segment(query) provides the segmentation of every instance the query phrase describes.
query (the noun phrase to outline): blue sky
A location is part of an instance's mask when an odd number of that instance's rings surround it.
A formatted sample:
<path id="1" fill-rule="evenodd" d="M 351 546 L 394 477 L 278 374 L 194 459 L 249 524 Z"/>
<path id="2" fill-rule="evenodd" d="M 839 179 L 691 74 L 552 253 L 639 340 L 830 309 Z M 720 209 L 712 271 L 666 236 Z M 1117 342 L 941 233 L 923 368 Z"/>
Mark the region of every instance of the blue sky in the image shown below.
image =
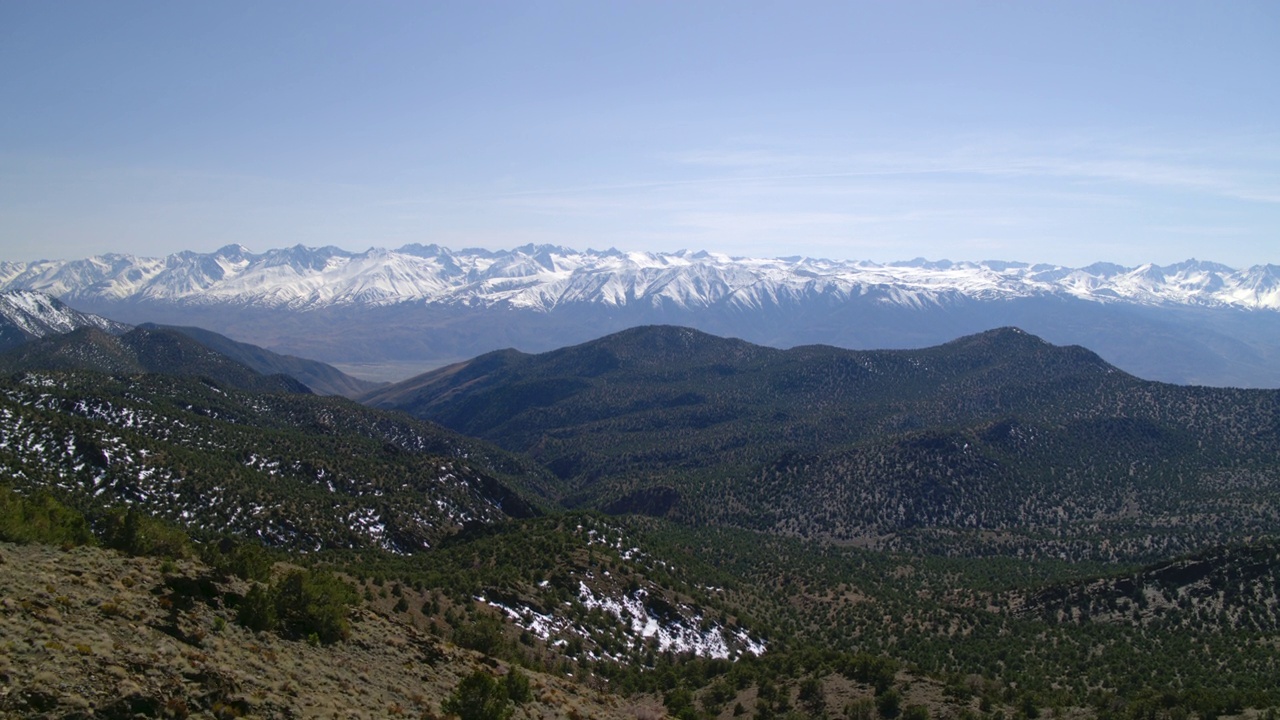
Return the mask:
<path id="1" fill-rule="evenodd" d="M 1194 256 L 1241 267 L 1280 259 L 1280 3 L 1269 2 L 546 2 L 62 2 L 3 0 L 0 17 L 0 259 L 75 258 L 109 251 L 153 255 L 241 243 L 256 251 L 293 244 L 394 247 L 411 242 L 498 249 L 545 241 L 577 248 L 700 249 L 750 256 L 804 255 L 847 259 L 1005 259 L 1084 265 L 1094 261 L 1171 263 Z"/>

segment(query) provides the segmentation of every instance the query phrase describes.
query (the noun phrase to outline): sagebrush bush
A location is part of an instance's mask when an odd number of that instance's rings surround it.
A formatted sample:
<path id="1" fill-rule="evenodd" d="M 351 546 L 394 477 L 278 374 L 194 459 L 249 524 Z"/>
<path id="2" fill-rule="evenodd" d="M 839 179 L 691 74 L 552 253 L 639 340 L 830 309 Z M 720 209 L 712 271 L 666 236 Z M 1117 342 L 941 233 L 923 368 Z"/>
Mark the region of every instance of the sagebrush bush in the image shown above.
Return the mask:
<path id="1" fill-rule="evenodd" d="M 505 677 L 504 684 L 508 698 L 514 703 L 522 704 L 532 699 L 532 693 L 528 676 L 517 667 L 512 666 Z"/>

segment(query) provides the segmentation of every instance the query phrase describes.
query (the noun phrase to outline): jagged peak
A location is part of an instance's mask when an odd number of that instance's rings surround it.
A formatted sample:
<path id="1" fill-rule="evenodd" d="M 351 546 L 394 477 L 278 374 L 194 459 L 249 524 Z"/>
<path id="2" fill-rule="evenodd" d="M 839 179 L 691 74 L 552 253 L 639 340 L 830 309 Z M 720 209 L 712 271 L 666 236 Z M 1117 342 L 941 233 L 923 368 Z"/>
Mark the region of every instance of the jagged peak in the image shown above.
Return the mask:
<path id="1" fill-rule="evenodd" d="M 447 249 L 434 243 L 425 245 L 416 243 L 410 243 L 397 248 L 395 252 L 402 254 L 426 258 L 433 258 L 442 255 L 449 255 L 452 253 Z"/>
<path id="2" fill-rule="evenodd" d="M 230 259 L 239 259 L 244 257 L 253 255 L 252 251 L 243 245 L 238 243 L 232 243 L 223 246 L 214 251 L 213 255 Z"/>
<path id="3" fill-rule="evenodd" d="M 1132 268 L 1113 263 L 1100 261 L 1084 267 L 1080 268 L 1080 270 L 1089 274 L 1098 276 L 1107 277 L 1124 274 L 1134 270 Z"/>
<path id="4" fill-rule="evenodd" d="M 936 261 L 932 261 L 922 257 L 917 257 L 908 261 L 898 261 L 889 263 L 888 267 L 907 267 L 932 270 L 950 270 L 954 264 L 950 260 L 944 259 Z"/>
<path id="5" fill-rule="evenodd" d="M 1199 261 L 1193 258 L 1161 268 L 1166 274 L 1175 274 L 1190 271 L 1197 271 L 1228 274 L 1236 271 L 1232 268 L 1223 264 L 1207 261 Z"/>

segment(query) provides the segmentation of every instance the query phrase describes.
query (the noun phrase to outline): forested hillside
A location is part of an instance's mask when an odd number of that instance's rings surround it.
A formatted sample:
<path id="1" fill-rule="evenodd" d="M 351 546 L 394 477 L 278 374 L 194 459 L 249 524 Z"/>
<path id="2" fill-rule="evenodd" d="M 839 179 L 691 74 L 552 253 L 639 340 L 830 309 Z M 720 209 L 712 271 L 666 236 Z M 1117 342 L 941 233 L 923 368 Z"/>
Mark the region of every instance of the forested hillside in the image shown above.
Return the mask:
<path id="1" fill-rule="evenodd" d="M 135 328 L 117 337 L 91 326 L 63 334 L 38 339 L 0 354 L 0 372 L 9 373 L 28 370 L 82 370 L 114 375 L 134 375 L 152 373 L 204 378 L 237 389 L 262 392 L 311 393 L 310 389 L 292 377 L 280 374 L 264 375 L 176 331 L 152 328 Z"/>
<path id="2" fill-rule="evenodd" d="M 647 327 L 543 355 L 497 352 L 372 393 L 364 399 L 377 407 L 401 409 L 538 459 L 568 484 L 570 505 L 665 516 L 687 523 L 741 527 L 782 534 L 955 554 L 1017 553 L 1092 559 L 1151 559 L 1276 530 L 1280 468 L 1280 392 L 1183 387 L 1143 381 L 1116 370 L 1083 348 L 1053 346 L 1014 328 L 993 331 L 921 351 L 857 352 L 817 346 L 780 351 L 673 327 Z"/>
<path id="3" fill-rule="evenodd" d="M 348 401 L 305 394 L 256 394 L 219 386 L 208 379 L 153 375 L 111 377 L 89 372 L 28 372 L 0 382 L 0 468 L 18 487 L 54 486 L 77 498 L 94 497 L 145 507 L 150 513 L 208 531 L 231 531 L 294 549 L 377 546 L 402 551 L 427 547 L 467 524 L 535 514 L 540 500 L 525 489 L 550 487 L 537 467 L 434 426 L 362 408 Z"/>
<path id="4" fill-rule="evenodd" d="M 1080 348 L 1058 348 L 1016 330 L 995 331 L 924 351 L 856 353 L 818 346 L 779 351 L 675 328 L 648 328 L 542 356 L 497 352 L 380 392 L 378 403 L 410 405 L 464 431 L 306 391 L 289 380 L 263 376 L 180 335 L 143 329 L 116 342 L 87 330 L 6 354 L 12 374 L 0 381 L 0 558 L 8 577 L 46 579 L 0 605 L 0 623 L 21 642 L 0 654 L 0 713 L 71 718 L 77 712 L 209 717 L 343 711 L 370 697 L 389 715 L 484 717 L 875 718 L 1158 718 L 1275 717 L 1277 694 L 1277 393 L 1177 387 L 1137 381 Z M 164 656 L 134 652 L 129 642 L 165 647 Z M 51 544 L 45 551 L 9 550 L 12 542 Z M 123 664 L 107 683 L 98 661 Z M 259 668 L 254 678 L 237 677 L 240 662 Z M 83 544 L 157 561 L 125 560 Z"/>

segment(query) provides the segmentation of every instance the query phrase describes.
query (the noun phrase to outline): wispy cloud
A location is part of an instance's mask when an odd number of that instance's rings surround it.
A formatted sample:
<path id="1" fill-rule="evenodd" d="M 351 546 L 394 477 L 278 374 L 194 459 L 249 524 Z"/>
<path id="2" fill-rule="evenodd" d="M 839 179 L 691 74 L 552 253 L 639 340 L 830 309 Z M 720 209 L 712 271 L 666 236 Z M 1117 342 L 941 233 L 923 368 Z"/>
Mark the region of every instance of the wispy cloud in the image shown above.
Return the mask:
<path id="1" fill-rule="evenodd" d="M 1198 226 L 1209 236 L 1225 237 L 1212 229 L 1235 223 L 1247 235 L 1240 246 L 1258 245 L 1260 218 L 1280 218 L 1280 185 L 1274 165 L 1245 153 L 1164 143 L 1128 143 L 1082 138 L 1032 142 L 1016 139 L 963 138 L 946 145 L 851 148 L 825 154 L 787 147 L 714 148 L 662 155 L 643 164 L 645 175 L 622 178 L 601 167 L 598 182 L 535 184 L 487 193 L 476 188 L 429 200 L 435 208 L 484 206 L 499 224 L 521 233 L 560 230 L 563 240 L 653 249 L 687 247 L 727 251 L 895 259 L 918 255 L 956 259 L 1026 254 L 1027 247 L 1057 248 L 1022 259 L 1087 263 L 1098 259 L 1149 260 L 1210 252 L 1194 250 Z M 1280 145 L 1263 142 L 1260 157 L 1280 156 Z M 1125 246 L 1126 257 L 1115 257 L 1115 246 Z"/>
<path id="2" fill-rule="evenodd" d="M 1071 154 L 1043 150 L 1019 152 L 1002 149 L 961 147 L 944 153 L 882 152 L 823 157 L 763 151 L 693 152 L 670 157 L 667 175 L 630 181 L 526 188 L 477 197 L 489 201 L 581 211 L 589 206 L 619 208 L 629 203 L 650 204 L 659 195 L 695 197 L 702 201 L 802 193 L 811 197 L 863 195 L 883 196 L 889 188 L 901 196 L 932 194 L 930 187 L 944 186 L 951 193 L 963 193 L 968 186 L 998 187 L 998 192 L 1023 195 L 1032 187 L 1096 199 L 1127 192 L 1161 190 L 1272 205 L 1280 204 L 1280 175 L 1268 167 L 1215 163 L 1192 153 L 1157 153 L 1140 149 L 1078 148 Z"/>

